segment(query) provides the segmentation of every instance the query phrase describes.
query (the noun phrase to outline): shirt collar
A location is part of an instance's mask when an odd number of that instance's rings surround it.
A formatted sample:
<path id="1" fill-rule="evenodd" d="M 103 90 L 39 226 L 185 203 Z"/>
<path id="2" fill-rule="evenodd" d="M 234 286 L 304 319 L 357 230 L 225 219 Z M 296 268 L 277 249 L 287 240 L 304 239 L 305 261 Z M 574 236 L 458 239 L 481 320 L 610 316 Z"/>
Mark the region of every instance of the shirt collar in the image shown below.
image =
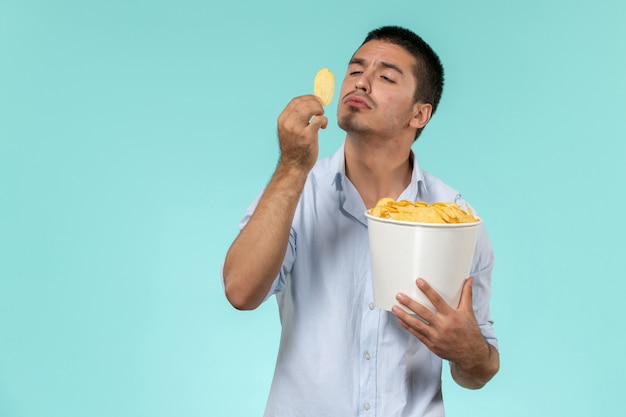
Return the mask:
<path id="1" fill-rule="evenodd" d="M 411 182 L 398 199 L 406 199 L 412 201 L 419 201 L 424 200 L 428 192 L 424 178 L 424 173 L 420 167 L 418 162 L 412 149 L 410 152 L 410 159 L 413 165 L 412 176 Z"/>
<path id="2" fill-rule="evenodd" d="M 345 174 L 345 160 L 344 145 L 343 143 L 331 157 L 330 165 L 333 173 L 333 184 L 338 195 L 340 208 L 345 214 L 353 217 L 362 223 L 367 224 L 364 214 L 366 208 L 357 190 L 351 183 Z M 424 172 L 420 167 L 413 151 L 411 150 L 410 158 L 413 164 L 412 175 L 411 182 L 398 198 L 398 200 L 404 199 L 412 201 L 423 201 L 428 193 L 424 178 Z"/>

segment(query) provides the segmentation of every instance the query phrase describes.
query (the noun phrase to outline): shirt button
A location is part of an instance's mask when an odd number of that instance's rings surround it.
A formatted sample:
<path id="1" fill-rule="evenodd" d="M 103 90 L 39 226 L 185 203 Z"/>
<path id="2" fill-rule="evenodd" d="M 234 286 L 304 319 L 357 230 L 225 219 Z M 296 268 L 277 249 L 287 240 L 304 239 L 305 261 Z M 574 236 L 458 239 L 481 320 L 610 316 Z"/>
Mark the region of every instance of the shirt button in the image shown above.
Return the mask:
<path id="1" fill-rule="evenodd" d="M 373 310 L 375 307 L 374 303 L 369 303 L 368 307 L 369 307 L 370 310 Z"/>
<path id="2" fill-rule="evenodd" d="M 369 352 L 366 352 L 364 355 L 364 357 L 366 360 L 370 360 L 371 358 L 371 356 Z"/>
<path id="3" fill-rule="evenodd" d="M 367 402 L 363 405 L 363 407 L 365 410 L 369 410 L 371 409 L 371 405 Z"/>

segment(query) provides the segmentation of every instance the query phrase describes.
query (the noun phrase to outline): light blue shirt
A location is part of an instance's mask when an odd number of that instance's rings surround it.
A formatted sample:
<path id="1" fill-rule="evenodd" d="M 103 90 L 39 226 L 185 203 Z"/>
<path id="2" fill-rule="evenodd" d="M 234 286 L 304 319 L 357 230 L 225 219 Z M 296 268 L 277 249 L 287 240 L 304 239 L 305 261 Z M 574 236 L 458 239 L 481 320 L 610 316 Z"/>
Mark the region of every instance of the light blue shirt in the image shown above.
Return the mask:
<path id="1" fill-rule="evenodd" d="M 343 145 L 333 156 L 319 161 L 310 173 L 303 190 L 292 225 L 288 247 L 279 276 L 275 280 L 267 298 L 275 294 L 278 302 L 282 331 L 276 368 L 265 413 L 265 417 L 347 417 L 444 416 L 441 388 L 442 360 L 397 323 L 397 318 L 391 313 L 373 306 L 367 225 L 364 202 L 345 174 L 344 152 Z M 489 309 L 493 252 L 486 232 L 482 227 L 478 236 L 471 274 L 475 279 L 473 291 L 474 310 L 482 333 L 489 343 L 497 347 Z M 452 201 L 465 205 L 459 193 L 420 168 L 415 159 L 411 182 L 398 199 L 429 202 Z M 258 197 L 248 210 L 239 227 L 246 225 L 258 201 Z"/>

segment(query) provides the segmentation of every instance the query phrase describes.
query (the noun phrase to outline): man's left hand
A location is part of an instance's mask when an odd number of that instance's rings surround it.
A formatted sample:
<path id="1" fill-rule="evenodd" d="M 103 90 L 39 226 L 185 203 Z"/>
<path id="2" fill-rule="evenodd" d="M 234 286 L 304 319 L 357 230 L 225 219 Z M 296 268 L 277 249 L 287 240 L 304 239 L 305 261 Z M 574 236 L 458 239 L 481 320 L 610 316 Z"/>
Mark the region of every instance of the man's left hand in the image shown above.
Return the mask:
<path id="1" fill-rule="evenodd" d="M 414 312 L 418 317 L 413 316 L 398 306 L 393 306 L 392 311 L 398 318 L 400 324 L 423 343 L 434 353 L 443 359 L 449 360 L 453 365 L 453 375 L 457 373 L 473 375 L 484 377 L 491 378 L 499 366 L 499 361 L 494 373 L 492 369 L 493 364 L 492 353 L 497 351 L 489 345 L 481 333 L 473 311 L 472 298 L 472 285 L 474 280 L 471 276 L 464 283 L 458 308 L 453 308 L 422 278 L 417 279 L 416 284 L 436 309 L 434 312 L 402 293 L 398 294 L 397 300 L 408 309 Z M 457 381 L 465 386 L 484 385 L 484 383 L 477 384 L 471 383 L 467 384 Z"/>

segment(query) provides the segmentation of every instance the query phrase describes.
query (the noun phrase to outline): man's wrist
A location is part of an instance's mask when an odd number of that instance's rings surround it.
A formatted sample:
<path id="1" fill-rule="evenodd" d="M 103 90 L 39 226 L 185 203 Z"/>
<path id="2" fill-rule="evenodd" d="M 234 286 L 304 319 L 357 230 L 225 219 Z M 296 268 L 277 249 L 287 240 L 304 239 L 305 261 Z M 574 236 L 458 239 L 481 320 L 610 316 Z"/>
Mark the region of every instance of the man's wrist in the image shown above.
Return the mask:
<path id="1" fill-rule="evenodd" d="M 481 368 L 484 364 L 488 363 L 492 353 L 491 350 L 491 345 L 483 338 L 481 343 L 474 350 L 474 354 L 469 356 L 466 361 L 456 362 L 458 369 L 465 372 L 471 372 Z"/>

